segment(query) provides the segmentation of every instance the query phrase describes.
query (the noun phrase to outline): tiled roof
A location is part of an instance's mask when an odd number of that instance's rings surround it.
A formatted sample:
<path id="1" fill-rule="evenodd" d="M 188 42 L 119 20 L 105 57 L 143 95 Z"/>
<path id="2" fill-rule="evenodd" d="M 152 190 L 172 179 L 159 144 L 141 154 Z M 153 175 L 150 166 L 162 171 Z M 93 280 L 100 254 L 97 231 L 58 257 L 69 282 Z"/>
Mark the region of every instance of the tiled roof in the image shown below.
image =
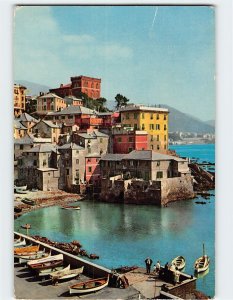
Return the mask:
<path id="1" fill-rule="evenodd" d="M 120 161 L 124 158 L 125 154 L 116 154 L 108 153 L 106 154 L 105 154 L 101 156 L 101 160 L 112 161 Z"/>
<path id="2" fill-rule="evenodd" d="M 75 143 L 68 143 L 66 144 L 65 144 L 61 146 L 58 147 L 59 150 L 71 149 L 74 150 L 84 150 L 86 149 L 80 146 Z"/>
<path id="3" fill-rule="evenodd" d="M 19 121 L 30 122 L 34 122 L 36 123 L 40 121 L 36 119 L 27 113 L 23 113 L 23 115 L 22 113 L 18 119 Z"/>
<path id="4" fill-rule="evenodd" d="M 52 128 L 61 128 L 61 125 L 55 124 L 51 121 L 46 120 L 42 120 L 42 122 L 43 122 L 47 125 Z"/>
<path id="5" fill-rule="evenodd" d="M 88 154 L 85 156 L 86 158 L 91 157 L 89 158 L 94 157 L 100 157 L 102 156 L 98 153 L 91 153 L 89 154 Z"/>
<path id="6" fill-rule="evenodd" d="M 67 107 L 60 111 L 52 113 L 49 113 L 49 115 L 62 115 L 79 114 L 87 114 L 92 115 L 96 113 L 95 111 L 90 109 L 86 107 L 80 106 L 71 105 Z"/>
<path id="7" fill-rule="evenodd" d="M 83 103 L 83 100 L 72 95 L 68 96 L 67 96 L 63 99 L 66 100 L 68 99 L 69 101 L 69 99 L 77 101 L 82 101 Z"/>
<path id="8" fill-rule="evenodd" d="M 48 152 L 57 152 L 57 147 L 55 145 L 51 144 L 47 143 L 49 144 L 41 144 L 34 147 L 27 151 L 25 152 L 35 152 L 39 153 Z"/>
<path id="9" fill-rule="evenodd" d="M 159 160 L 169 160 L 184 161 L 184 159 L 177 157 L 163 154 L 156 152 L 152 150 L 133 150 L 133 151 L 125 155 L 124 159 L 135 160 L 150 160 L 154 161 Z"/>
<path id="10" fill-rule="evenodd" d="M 18 119 L 14 119 L 14 128 L 16 129 L 23 130 L 27 130 L 27 129 Z"/>
<path id="11" fill-rule="evenodd" d="M 90 133 L 79 133 L 78 135 L 86 139 L 95 139 L 97 137 L 102 137 L 106 138 L 110 137 L 108 135 L 97 130 L 94 131 Z"/>
<path id="12" fill-rule="evenodd" d="M 26 135 L 23 137 L 18 139 L 14 139 L 14 144 L 25 145 L 33 145 L 33 140 L 30 136 Z"/>
<path id="13" fill-rule="evenodd" d="M 63 100 L 64 99 L 60 97 L 54 93 L 48 93 L 44 95 L 39 97 L 40 99 L 53 98 L 55 97 Z"/>

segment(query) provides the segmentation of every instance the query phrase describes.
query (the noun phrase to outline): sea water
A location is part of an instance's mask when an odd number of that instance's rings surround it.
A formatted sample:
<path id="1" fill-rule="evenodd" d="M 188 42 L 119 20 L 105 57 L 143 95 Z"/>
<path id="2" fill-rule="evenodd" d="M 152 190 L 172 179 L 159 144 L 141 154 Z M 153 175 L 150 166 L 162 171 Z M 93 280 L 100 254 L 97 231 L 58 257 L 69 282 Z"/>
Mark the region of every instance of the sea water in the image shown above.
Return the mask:
<path id="1" fill-rule="evenodd" d="M 186 257 L 186 266 L 184 271 L 189 274 L 194 274 L 193 266 L 196 259 L 202 255 L 202 245 L 205 244 L 205 249 L 211 261 L 209 271 L 197 280 L 197 289 L 213 297 L 215 288 L 215 209 L 215 196 L 211 196 L 206 205 L 199 205 L 194 202 L 198 199 L 177 202 L 170 204 L 166 208 L 162 208 L 150 205 L 132 205 L 101 203 L 91 200 L 80 202 L 81 210 L 64 210 L 57 206 L 39 209 L 28 213 L 15 220 L 15 230 L 24 233 L 26 231 L 19 226 L 26 223 L 31 223 L 30 235 L 38 235 L 45 236 L 52 240 L 68 242 L 75 240 L 80 241 L 84 249 L 89 253 L 95 253 L 101 257 L 95 262 L 110 269 L 126 265 L 133 265 L 144 266 L 144 261 L 147 256 L 151 257 L 154 264 L 159 259 L 163 265 L 179 255 Z M 214 162 L 214 145 L 181 145 L 172 147 L 182 156 L 196 157 L 202 160 Z"/>

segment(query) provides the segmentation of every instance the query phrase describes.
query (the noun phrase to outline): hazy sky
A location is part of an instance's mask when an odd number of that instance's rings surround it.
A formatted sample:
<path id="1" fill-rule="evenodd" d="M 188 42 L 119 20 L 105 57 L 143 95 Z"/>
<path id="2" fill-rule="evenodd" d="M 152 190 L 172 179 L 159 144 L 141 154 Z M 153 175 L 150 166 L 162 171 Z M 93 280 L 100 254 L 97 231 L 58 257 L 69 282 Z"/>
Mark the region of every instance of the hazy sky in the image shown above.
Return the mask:
<path id="1" fill-rule="evenodd" d="M 113 101 L 116 94 L 121 93 L 130 99 L 132 103 L 155 104 L 166 104 L 204 120 L 215 119 L 215 16 L 213 7 L 195 6 L 102 6 L 98 7 L 88 6 L 50 6 L 18 7 L 15 12 L 14 57 L 14 79 L 26 80 L 56 88 L 61 83 L 70 83 L 70 76 L 81 75 L 94 76 L 102 79 L 102 96 Z"/>

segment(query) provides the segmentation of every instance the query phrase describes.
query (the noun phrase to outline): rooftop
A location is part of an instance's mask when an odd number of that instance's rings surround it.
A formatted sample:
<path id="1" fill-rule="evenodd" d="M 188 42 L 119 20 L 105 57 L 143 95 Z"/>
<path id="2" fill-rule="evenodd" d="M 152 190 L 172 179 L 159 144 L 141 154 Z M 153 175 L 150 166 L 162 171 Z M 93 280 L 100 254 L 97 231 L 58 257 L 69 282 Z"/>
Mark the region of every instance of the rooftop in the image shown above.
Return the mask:
<path id="1" fill-rule="evenodd" d="M 53 145 L 48 143 L 48 145 L 46 142 L 45 144 L 41 144 L 34 147 L 24 152 L 28 152 L 32 153 L 30 152 L 39 153 L 54 152 L 58 153 L 57 152 L 57 147 Z"/>
<path id="2" fill-rule="evenodd" d="M 38 120 L 27 113 L 22 113 L 18 119 L 19 121 L 30 122 L 34 122 L 36 123 L 40 121 Z"/>
<path id="3" fill-rule="evenodd" d="M 52 92 L 48 93 L 44 95 L 39 97 L 40 99 L 53 98 L 58 98 L 63 100 L 64 99 L 60 97 L 54 93 L 50 93 Z"/>
<path id="4" fill-rule="evenodd" d="M 80 106 L 71 105 L 58 112 L 51 112 L 46 115 L 52 115 L 56 116 L 63 115 L 80 114 L 85 114 L 92 115 L 96 113 L 95 111 L 90 109 L 86 107 Z"/>
<path id="5" fill-rule="evenodd" d="M 21 123 L 19 119 L 14 119 L 14 128 L 16 129 L 23 130 L 27 130 L 27 128 Z"/>
<path id="6" fill-rule="evenodd" d="M 86 149 L 80 146 L 75 143 L 68 143 L 66 144 L 65 144 L 61 146 L 58 147 L 59 150 L 66 150 L 70 149 L 75 150 L 84 150 Z"/>
<path id="7" fill-rule="evenodd" d="M 168 113 L 169 112 L 167 108 L 162 108 L 159 106 L 147 106 L 139 104 L 130 104 L 126 106 L 120 108 L 120 112 L 129 111 L 134 111 L 138 110 L 143 111 L 160 112 L 164 112 Z"/>

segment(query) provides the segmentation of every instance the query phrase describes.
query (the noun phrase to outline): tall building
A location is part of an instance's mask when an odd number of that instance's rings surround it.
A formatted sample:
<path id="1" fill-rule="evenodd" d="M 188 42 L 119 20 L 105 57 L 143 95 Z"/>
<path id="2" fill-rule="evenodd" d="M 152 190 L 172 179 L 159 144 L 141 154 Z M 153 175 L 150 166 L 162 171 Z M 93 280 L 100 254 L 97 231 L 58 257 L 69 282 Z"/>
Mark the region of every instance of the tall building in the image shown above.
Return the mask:
<path id="1" fill-rule="evenodd" d="M 77 76 L 71 77 L 71 83 L 65 85 L 61 84 L 59 88 L 50 89 L 50 92 L 54 93 L 61 97 L 72 96 L 78 97 L 79 98 L 82 93 L 84 93 L 89 97 L 96 99 L 101 97 L 101 79 L 97 78 L 80 75 L 81 76 Z"/>
<path id="2" fill-rule="evenodd" d="M 65 108 L 66 108 L 66 103 L 64 99 L 60 97 L 53 93 L 49 93 L 38 97 L 37 102 L 37 113 L 40 115 L 45 115 L 50 112 L 53 112 L 60 111 Z"/>
<path id="3" fill-rule="evenodd" d="M 14 116 L 17 117 L 22 114 L 25 110 L 26 99 L 26 95 L 25 90 L 26 92 L 26 87 L 25 87 L 21 85 L 14 84 Z"/>
<path id="4" fill-rule="evenodd" d="M 147 131 L 148 135 L 148 149 L 157 151 L 158 152 L 166 152 L 168 148 L 168 115 L 169 111 L 165 108 L 155 107 L 148 107 L 141 105 L 137 105 L 131 104 L 133 105 L 128 105 L 120 109 L 121 119 L 121 124 L 126 127 L 134 128 L 134 130 L 140 130 Z"/>

